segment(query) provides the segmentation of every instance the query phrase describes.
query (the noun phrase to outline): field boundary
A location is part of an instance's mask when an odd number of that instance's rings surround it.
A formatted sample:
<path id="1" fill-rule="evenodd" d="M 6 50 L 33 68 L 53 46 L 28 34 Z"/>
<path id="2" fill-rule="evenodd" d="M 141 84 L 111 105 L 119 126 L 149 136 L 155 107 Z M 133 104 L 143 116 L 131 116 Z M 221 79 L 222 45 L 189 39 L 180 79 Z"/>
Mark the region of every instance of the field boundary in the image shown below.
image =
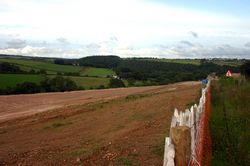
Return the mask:
<path id="1" fill-rule="evenodd" d="M 170 136 L 165 138 L 165 145 L 163 166 L 186 165 L 193 166 L 210 165 L 212 149 L 211 148 L 211 139 L 209 131 L 209 118 L 211 110 L 211 96 L 210 81 L 208 81 L 206 87 L 202 89 L 202 94 L 199 101 L 199 104 L 194 104 L 190 109 L 186 109 L 185 112 L 179 111 L 175 108 L 174 114 L 172 118 L 170 129 Z"/>

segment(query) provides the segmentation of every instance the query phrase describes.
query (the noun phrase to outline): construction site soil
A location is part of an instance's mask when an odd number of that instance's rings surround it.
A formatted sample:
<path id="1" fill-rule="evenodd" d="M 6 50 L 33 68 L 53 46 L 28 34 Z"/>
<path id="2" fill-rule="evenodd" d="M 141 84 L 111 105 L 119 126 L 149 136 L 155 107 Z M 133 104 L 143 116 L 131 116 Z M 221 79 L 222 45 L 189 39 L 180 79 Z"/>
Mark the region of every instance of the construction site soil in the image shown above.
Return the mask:
<path id="1" fill-rule="evenodd" d="M 164 139 L 168 134 L 171 119 L 175 107 L 181 110 L 183 110 L 194 103 L 199 96 L 201 85 L 199 82 L 183 82 L 169 85 L 145 87 L 140 87 L 71 92 L 59 93 L 49 93 L 25 95 L 20 95 L 0 96 L 0 165 L 85 165 L 89 166 L 94 165 L 162 165 L 163 159 Z"/>

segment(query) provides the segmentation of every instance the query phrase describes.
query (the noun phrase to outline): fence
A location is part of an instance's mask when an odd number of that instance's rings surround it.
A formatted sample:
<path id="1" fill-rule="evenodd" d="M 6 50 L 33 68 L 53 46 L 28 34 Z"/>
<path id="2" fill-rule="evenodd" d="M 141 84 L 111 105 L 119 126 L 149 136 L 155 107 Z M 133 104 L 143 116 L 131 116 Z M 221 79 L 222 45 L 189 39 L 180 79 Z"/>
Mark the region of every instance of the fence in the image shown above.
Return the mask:
<path id="1" fill-rule="evenodd" d="M 211 96 L 210 91 L 210 80 L 206 86 L 206 87 L 202 89 L 202 94 L 199 101 L 198 106 L 197 104 L 193 105 L 190 109 L 186 109 L 185 112 L 180 112 L 176 109 L 174 110 L 174 114 L 172 118 L 170 130 L 170 137 L 166 137 L 165 142 L 165 148 L 163 166 L 185 165 L 196 166 L 204 165 L 208 165 L 211 157 L 211 140 L 209 132 L 209 127 L 208 120 L 210 112 Z"/>

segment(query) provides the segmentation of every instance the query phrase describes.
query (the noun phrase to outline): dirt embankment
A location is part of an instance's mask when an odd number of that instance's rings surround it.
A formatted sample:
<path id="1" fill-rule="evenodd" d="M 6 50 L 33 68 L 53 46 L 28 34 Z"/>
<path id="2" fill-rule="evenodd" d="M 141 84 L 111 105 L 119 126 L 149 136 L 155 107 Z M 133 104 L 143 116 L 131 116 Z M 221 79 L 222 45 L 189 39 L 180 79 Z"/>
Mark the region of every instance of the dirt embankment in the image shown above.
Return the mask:
<path id="1" fill-rule="evenodd" d="M 197 82 L 187 82 L 162 86 L 104 90 L 62 93 L 9 96 L 0 96 L 1 111 L 0 115 L 1 119 L 0 128 L 0 165 L 82 165 L 162 165 L 164 137 L 168 135 L 169 127 L 171 118 L 174 108 L 183 109 L 197 98 L 201 85 Z"/>

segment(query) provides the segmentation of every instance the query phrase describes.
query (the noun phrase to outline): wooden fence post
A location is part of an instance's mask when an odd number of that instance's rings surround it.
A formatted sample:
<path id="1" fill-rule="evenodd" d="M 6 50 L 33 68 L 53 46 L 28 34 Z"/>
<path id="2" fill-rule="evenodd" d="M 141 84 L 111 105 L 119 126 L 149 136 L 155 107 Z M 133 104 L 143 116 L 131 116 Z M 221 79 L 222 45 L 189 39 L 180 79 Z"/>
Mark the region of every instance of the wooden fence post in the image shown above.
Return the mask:
<path id="1" fill-rule="evenodd" d="M 188 165 L 191 153 L 191 139 L 190 128 L 186 126 L 177 126 L 179 127 L 174 127 L 170 129 L 170 134 L 172 141 L 173 144 L 175 148 L 175 165 L 178 166 L 184 166 Z"/>

